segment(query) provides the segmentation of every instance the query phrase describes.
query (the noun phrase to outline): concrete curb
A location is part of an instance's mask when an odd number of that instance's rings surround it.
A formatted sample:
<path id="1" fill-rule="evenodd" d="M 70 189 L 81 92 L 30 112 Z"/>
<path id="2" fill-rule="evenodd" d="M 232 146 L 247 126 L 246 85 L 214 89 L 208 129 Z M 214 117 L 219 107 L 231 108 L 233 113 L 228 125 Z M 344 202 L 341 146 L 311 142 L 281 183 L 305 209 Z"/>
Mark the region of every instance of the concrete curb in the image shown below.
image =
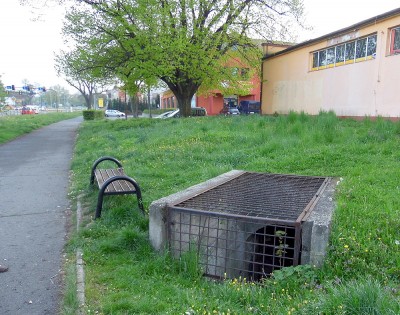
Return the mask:
<path id="1" fill-rule="evenodd" d="M 85 284 L 84 263 L 82 257 L 82 253 L 80 249 L 78 249 L 76 254 L 76 258 L 77 286 L 77 296 L 79 304 L 80 309 L 84 306 L 85 302 Z"/>
<path id="2" fill-rule="evenodd" d="M 82 250 L 78 247 L 76 254 L 76 262 L 77 296 L 79 307 L 78 314 L 84 314 L 83 308 L 85 304 L 85 278 L 84 267 L 83 254 Z M 79 232 L 82 219 L 82 209 L 80 200 L 83 195 L 79 195 L 77 202 L 77 213 L 76 217 L 77 223 L 77 232 Z"/>

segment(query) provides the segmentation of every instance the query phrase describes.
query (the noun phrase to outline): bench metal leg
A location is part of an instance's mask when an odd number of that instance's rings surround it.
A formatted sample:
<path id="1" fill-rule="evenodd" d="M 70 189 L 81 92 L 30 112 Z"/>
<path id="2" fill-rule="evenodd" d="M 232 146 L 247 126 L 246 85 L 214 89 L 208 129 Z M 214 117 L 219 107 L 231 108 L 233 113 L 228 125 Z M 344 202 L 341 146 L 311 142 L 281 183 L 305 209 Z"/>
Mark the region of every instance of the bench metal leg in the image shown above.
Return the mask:
<path id="1" fill-rule="evenodd" d="M 102 206 L 103 202 L 104 193 L 108 185 L 115 181 L 120 180 L 124 180 L 130 182 L 135 188 L 135 192 L 128 192 L 125 194 L 136 194 L 137 199 L 139 208 L 142 212 L 144 215 L 145 213 L 142 199 L 141 190 L 139 186 L 135 180 L 127 176 L 115 176 L 111 178 L 110 178 L 106 181 L 103 184 L 99 191 L 97 204 L 95 217 L 96 219 L 101 217 Z"/>
<path id="2" fill-rule="evenodd" d="M 103 200 L 104 192 L 99 192 L 98 197 L 97 205 L 96 209 L 95 218 L 96 219 L 101 217 L 101 215 Z"/>
<path id="3" fill-rule="evenodd" d="M 135 185 L 137 200 L 138 201 L 138 205 L 143 214 L 145 214 L 142 198 L 141 191 L 139 185 L 135 183 L 134 185 Z"/>

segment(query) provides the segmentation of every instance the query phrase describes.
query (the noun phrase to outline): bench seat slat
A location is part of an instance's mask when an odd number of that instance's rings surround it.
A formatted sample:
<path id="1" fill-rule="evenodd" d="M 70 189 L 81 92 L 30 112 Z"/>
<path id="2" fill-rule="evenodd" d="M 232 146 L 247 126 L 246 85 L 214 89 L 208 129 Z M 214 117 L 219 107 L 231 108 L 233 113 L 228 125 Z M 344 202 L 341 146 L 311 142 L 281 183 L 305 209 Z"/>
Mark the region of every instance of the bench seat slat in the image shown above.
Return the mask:
<path id="1" fill-rule="evenodd" d="M 116 180 L 108 185 L 104 193 L 107 194 L 113 194 L 135 192 L 135 188 L 130 182 L 123 180 Z M 110 178 L 117 176 L 122 176 L 126 175 L 122 167 L 117 169 L 95 169 L 95 175 L 99 188 L 101 188 L 105 181 L 106 181 Z"/>

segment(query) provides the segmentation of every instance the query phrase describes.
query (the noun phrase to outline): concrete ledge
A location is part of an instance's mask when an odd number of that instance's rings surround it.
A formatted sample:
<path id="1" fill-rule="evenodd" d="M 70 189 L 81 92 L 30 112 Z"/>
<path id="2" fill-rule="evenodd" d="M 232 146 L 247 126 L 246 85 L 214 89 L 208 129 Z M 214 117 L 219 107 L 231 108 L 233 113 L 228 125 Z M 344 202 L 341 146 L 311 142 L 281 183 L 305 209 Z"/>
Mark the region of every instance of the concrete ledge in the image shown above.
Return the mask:
<path id="1" fill-rule="evenodd" d="M 331 178 L 330 181 L 320 196 L 316 205 L 308 218 L 302 225 L 302 241 L 301 264 L 307 264 L 314 265 L 318 267 L 322 265 L 326 255 L 329 242 L 329 238 L 331 230 L 331 224 L 333 212 L 335 208 L 334 194 L 337 183 L 337 179 Z"/>

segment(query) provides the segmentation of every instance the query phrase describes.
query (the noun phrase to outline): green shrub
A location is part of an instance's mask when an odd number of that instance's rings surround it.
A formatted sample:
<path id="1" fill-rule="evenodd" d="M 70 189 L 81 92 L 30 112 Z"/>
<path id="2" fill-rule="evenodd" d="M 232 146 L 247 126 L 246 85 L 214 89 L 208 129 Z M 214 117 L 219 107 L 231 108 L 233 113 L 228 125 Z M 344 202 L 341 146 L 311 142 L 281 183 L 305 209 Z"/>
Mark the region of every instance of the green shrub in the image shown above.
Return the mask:
<path id="1" fill-rule="evenodd" d="M 104 112 L 101 110 L 84 110 L 83 112 L 83 116 L 84 120 L 93 120 L 102 119 L 104 116 Z"/>

